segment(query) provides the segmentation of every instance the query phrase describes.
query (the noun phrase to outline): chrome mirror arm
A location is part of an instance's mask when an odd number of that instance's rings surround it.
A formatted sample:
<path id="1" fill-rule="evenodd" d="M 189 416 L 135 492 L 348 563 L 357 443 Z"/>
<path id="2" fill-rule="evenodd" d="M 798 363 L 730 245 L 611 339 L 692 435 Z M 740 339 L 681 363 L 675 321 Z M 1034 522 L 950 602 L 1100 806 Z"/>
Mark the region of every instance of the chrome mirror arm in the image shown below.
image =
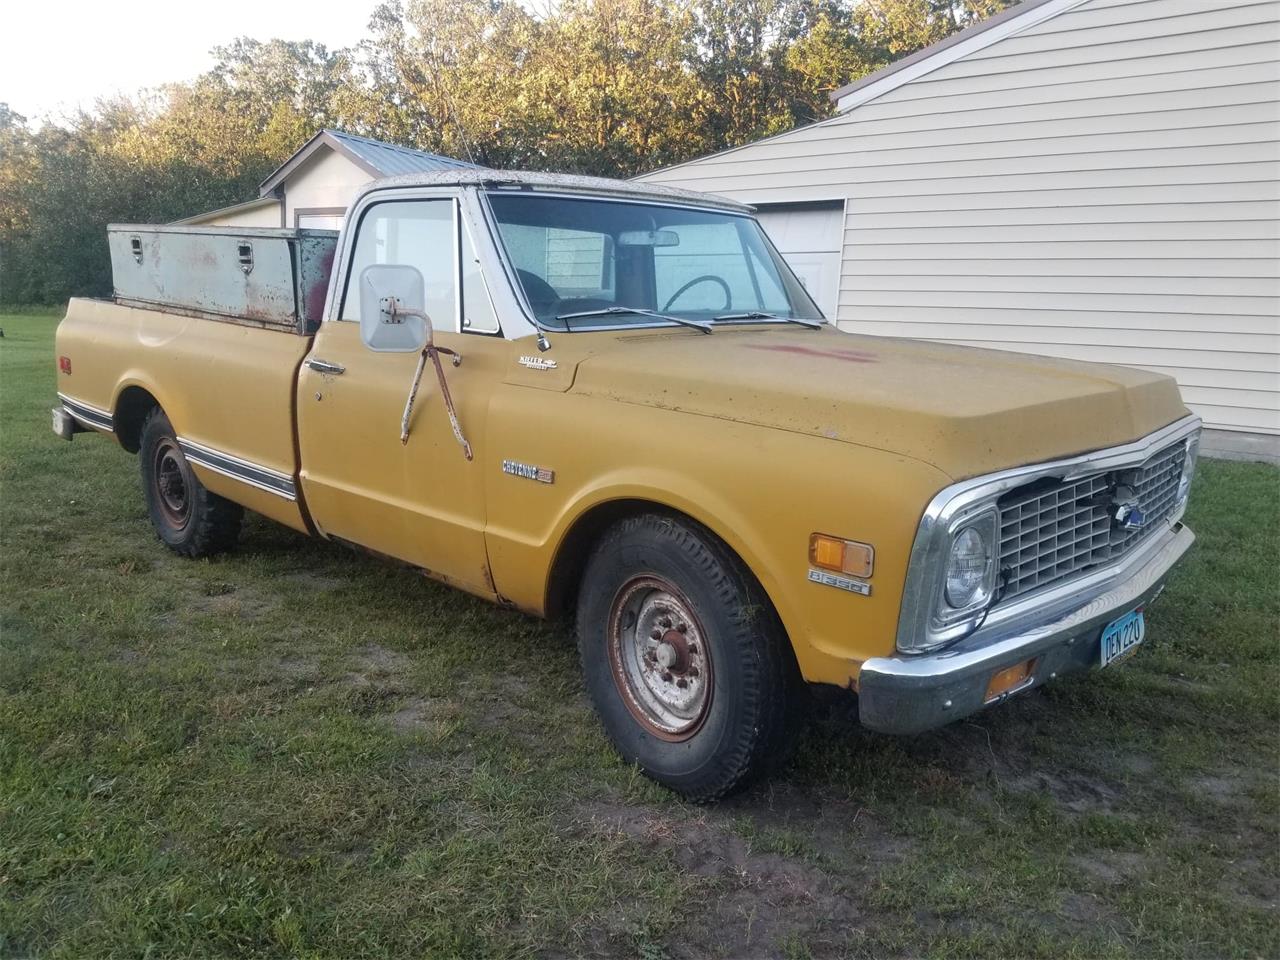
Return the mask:
<path id="1" fill-rule="evenodd" d="M 407 445 L 413 409 L 427 359 L 430 358 L 434 366 L 453 433 L 468 462 L 473 459 L 472 449 L 462 432 L 440 360 L 440 353 L 451 356 L 454 368 L 462 363 L 462 356 L 452 349 L 439 347 L 434 344 L 433 327 L 429 316 L 426 312 L 400 306 L 398 298 L 392 296 L 381 299 L 380 306 L 383 314 L 389 318 L 388 323 L 403 323 L 403 317 L 417 317 L 424 321 L 426 332 L 426 341 L 421 350 L 402 417 L 401 428 L 401 443 Z"/>

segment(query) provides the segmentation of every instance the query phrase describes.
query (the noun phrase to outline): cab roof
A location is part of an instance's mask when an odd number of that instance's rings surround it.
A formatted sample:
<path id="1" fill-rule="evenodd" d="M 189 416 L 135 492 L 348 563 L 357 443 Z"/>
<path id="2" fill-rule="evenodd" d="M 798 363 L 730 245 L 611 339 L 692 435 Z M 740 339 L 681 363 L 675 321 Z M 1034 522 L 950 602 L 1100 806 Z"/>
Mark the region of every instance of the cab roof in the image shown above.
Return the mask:
<path id="1" fill-rule="evenodd" d="M 590 176 L 522 171 L 506 171 L 483 168 L 459 168 L 432 172 L 417 172 L 375 180 L 365 186 L 357 199 L 376 191 L 390 188 L 464 186 L 477 186 L 535 191 L 598 195 L 625 199 L 667 202 L 716 208 L 739 213 L 753 211 L 753 207 L 718 195 L 666 186 Z"/>

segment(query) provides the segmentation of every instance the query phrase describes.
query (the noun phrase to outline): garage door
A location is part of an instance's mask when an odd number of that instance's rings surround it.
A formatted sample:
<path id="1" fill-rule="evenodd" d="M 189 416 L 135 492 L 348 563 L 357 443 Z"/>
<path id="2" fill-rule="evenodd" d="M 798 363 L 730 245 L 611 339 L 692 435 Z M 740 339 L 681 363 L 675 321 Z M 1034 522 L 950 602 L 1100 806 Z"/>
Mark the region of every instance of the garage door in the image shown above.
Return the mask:
<path id="1" fill-rule="evenodd" d="M 839 285 L 841 247 L 843 224 L 843 201 L 826 203 L 778 204 L 761 204 L 757 206 L 757 216 L 770 238 L 827 317 L 835 319 Z"/>
<path id="2" fill-rule="evenodd" d="M 330 215 L 300 214 L 296 218 L 298 228 L 333 230 L 339 230 L 343 223 L 344 215 Z"/>

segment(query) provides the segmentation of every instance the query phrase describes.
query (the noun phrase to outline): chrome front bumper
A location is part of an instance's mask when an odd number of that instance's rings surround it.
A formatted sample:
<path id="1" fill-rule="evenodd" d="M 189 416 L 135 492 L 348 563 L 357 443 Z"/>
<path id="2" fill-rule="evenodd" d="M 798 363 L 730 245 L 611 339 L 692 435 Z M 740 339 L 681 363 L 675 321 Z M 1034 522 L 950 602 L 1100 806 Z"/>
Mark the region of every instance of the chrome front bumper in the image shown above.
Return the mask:
<path id="1" fill-rule="evenodd" d="M 1076 606 L 1066 612 L 1045 611 L 1043 622 L 1035 622 L 1035 616 L 1024 616 L 978 633 L 936 653 L 873 658 L 863 664 L 858 683 L 860 721 L 876 731 L 899 734 L 915 733 L 938 727 L 1069 672 L 1087 669 L 1100 661 L 1100 631 L 1111 621 L 1152 601 L 1162 590 L 1168 573 L 1196 539 L 1190 529 L 1177 522 L 1121 577 L 1077 598 Z M 993 676 L 1001 670 L 1034 659 L 1030 677 L 1014 690 L 988 701 L 987 690 Z"/>

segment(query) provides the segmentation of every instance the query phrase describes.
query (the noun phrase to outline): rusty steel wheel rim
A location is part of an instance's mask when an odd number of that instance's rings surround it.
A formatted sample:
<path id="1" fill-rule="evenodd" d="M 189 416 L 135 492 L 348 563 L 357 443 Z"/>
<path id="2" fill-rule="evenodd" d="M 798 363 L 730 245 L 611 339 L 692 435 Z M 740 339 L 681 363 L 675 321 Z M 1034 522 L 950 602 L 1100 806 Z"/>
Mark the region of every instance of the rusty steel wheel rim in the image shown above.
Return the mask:
<path id="1" fill-rule="evenodd" d="M 178 529 L 185 526 L 191 514 L 191 486 L 188 466 L 175 441 L 166 437 L 157 444 L 154 459 L 154 468 L 158 503 L 167 522 Z"/>
<path id="2" fill-rule="evenodd" d="M 710 653 L 705 641 L 705 633 L 687 598 L 671 583 L 660 577 L 649 575 L 631 579 L 620 588 L 612 604 L 608 624 L 608 648 L 611 671 L 624 702 L 637 721 L 655 736 L 668 741 L 682 741 L 694 735 L 704 722 L 710 707 L 714 684 Z"/>

